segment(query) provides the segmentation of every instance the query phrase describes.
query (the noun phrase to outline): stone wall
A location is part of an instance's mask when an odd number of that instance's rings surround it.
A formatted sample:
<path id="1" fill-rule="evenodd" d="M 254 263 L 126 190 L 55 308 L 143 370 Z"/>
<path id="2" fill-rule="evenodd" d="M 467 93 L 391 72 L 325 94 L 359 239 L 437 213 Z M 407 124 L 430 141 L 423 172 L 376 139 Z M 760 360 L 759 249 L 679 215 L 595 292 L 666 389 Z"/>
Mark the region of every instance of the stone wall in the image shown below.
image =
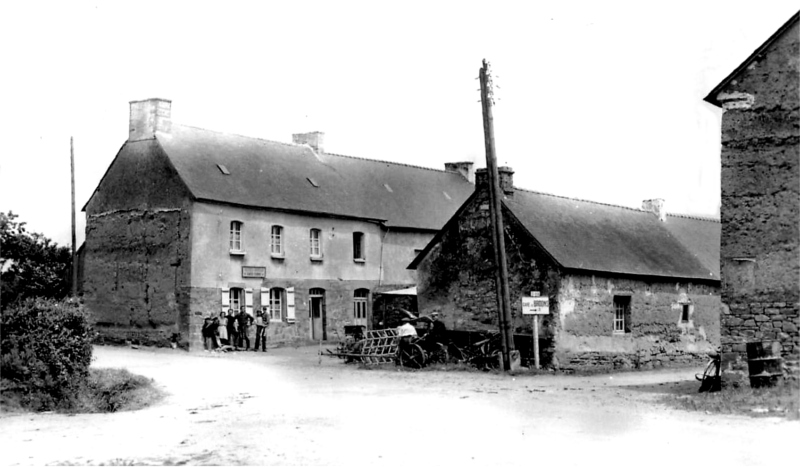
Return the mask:
<path id="1" fill-rule="evenodd" d="M 185 316 L 189 301 L 188 292 L 188 211 L 174 208 L 170 210 L 122 211 L 87 217 L 83 286 L 84 301 L 101 339 L 113 342 L 130 342 L 151 345 L 167 346 L 178 335 L 185 346 L 190 331 L 180 316 Z"/>
<path id="2" fill-rule="evenodd" d="M 695 283 L 606 275 L 596 275 L 560 270 L 524 229 L 506 212 L 505 219 L 510 291 L 512 306 L 514 333 L 529 336 L 532 332 L 532 317 L 521 315 L 521 299 L 534 291 L 550 298 L 550 314 L 543 316 L 539 330 L 541 363 L 560 368 L 649 368 L 700 361 L 719 343 L 719 314 L 720 302 L 716 282 Z M 418 303 L 421 315 L 438 310 L 447 328 L 457 331 L 498 330 L 494 264 L 487 196 L 479 191 L 472 202 L 464 207 L 461 215 L 442 230 L 440 240 L 418 264 Z M 613 296 L 620 293 L 631 297 L 632 320 L 630 333 L 615 336 Z M 690 306 L 689 322 L 680 321 L 684 303 Z"/>
<path id="3" fill-rule="evenodd" d="M 592 275 L 571 273 L 563 275 L 557 303 L 560 318 L 556 343 L 556 359 L 561 367 L 594 367 L 606 369 L 629 368 L 645 369 L 703 361 L 720 343 L 720 298 L 715 283 L 699 283 L 676 280 L 672 282 L 650 278 L 625 277 L 599 274 Z M 630 298 L 630 315 L 629 332 L 614 333 L 614 296 Z M 688 321 L 681 320 L 684 306 L 688 306 Z"/>
<path id="4" fill-rule="evenodd" d="M 722 226 L 721 251 L 722 298 L 723 302 L 722 335 L 723 368 L 732 373 L 747 372 L 745 348 L 747 342 L 779 342 L 790 373 L 797 374 L 800 357 L 800 343 L 798 333 L 798 303 L 800 299 L 800 146 L 800 97 L 797 91 L 800 86 L 800 31 L 797 22 L 738 75 L 716 97 L 725 110 L 722 118 L 721 185 L 722 193 L 721 216 Z"/>
<path id="5" fill-rule="evenodd" d="M 478 192 L 471 203 L 465 207 L 460 217 L 446 226 L 442 233 L 441 239 L 417 266 L 417 297 L 420 313 L 425 315 L 437 310 L 448 329 L 456 331 L 474 331 L 499 330 L 498 320 L 493 249 L 491 238 L 491 224 L 488 207 L 488 193 L 484 191 Z M 524 229 L 506 215 L 506 245 L 509 269 L 509 286 L 512 304 L 512 326 L 515 333 L 530 334 L 532 330 L 532 318 L 521 315 L 521 295 L 529 295 L 531 291 L 539 291 L 542 296 L 550 296 L 552 305 L 558 290 L 558 272 L 544 252 L 536 246 Z M 551 305 L 551 314 L 543 317 L 538 333 L 543 343 L 550 343 L 540 346 L 541 363 L 548 365 L 553 352 L 552 344 L 558 318 L 557 309 Z"/>
<path id="6" fill-rule="evenodd" d="M 101 340 L 166 346 L 175 340 L 187 347 L 191 332 L 188 311 L 190 299 L 188 290 L 190 269 L 190 209 L 186 190 L 155 139 L 124 144 L 86 206 L 86 239 L 83 250 L 82 291 L 87 310 L 91 313 Z"/>

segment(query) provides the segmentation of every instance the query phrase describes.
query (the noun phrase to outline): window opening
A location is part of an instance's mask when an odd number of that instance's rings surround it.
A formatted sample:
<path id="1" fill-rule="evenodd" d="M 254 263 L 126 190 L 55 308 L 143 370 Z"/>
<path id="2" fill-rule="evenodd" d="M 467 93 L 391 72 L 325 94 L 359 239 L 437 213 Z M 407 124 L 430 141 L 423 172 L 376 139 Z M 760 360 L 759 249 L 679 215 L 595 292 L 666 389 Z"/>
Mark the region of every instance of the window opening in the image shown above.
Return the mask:
<path id="1" fill-rule="evenodd" d="M 366 319 L 367 315 L 367 301 L 369 292 L 368 289 L 358 289 L 354 291 L 354 301 L 353 316 L 355 320 L 362 319 Z"/>
<path id="2" fill-rule="evenodd" d="M 282 233 L 283 229 L 281 226 L 276 226 L 271 227 L 271 254 L 276 255 L 283 255 Z"/>
<path id="3" fill-rule="evenodd" d="M 240 309 L 244 307 L 244 293 L 243 289 L 239 288 L 231 288 L 229 292 L 229 300 L 230 308 L 234 313 L 238 313 Z"/>
<path id="4" fill-rule="evenodd" d="M 285 290 L 281 288 L 270 288 L 269 303 L 269 318 L 273 321 L 278 321 L 282 319 L 284 307 L 286 303 L 285 298 Z"/>
<path id="5" fill-rule="evenodd" d="M 688 323 L 689 321 L 690 309 L 690 305 L 688 304 L 683 304 L 682 306 L 681 321 L 683 323 Z"/>
<path id="6" fill-rule="evenodd" d="M 310 229 L 310 255 L 313 257 L 322 257 L 321 242 L 321 231 L 318 229 Z"/>
<path id="7" fill-rule="evenodd" d="M 230 175 L 230 173 L 226 167 L 227 166 L 225 166 L 221 164 L 217 164 L 217 166 L 221 173 L 225 175 Z"/>
<path id="8" fill-rule="evenodd" d="M 630 322 L 631 318 L 630 311 L 630 306 L 631 296 L 614 296 L 613 300 L 614 306 L 614 333 L 622 334 L 625 333 L 630 333 Z"/>
<path id="9" fill-rule="evenodd" d="M 232 221 L 230 224 L 230 236 L 229 240 L 230 250 L 235 251 L 243 251 L 242 244 L 242 230 L 243 224 L 239 221 Z"/>
<path id="10" fill-rule="evenodd" d="M 315 187 L 319 187 L 318 183 L 312 178 L 308 177 L 307 178 L 307 179 L 311 185 Z"/>
<path id="11" fill-rule="evenodd" d="M 353 232 L 353 258 L 357 260 L 364 260 L 364 251 L 363 246 L 364 234 L 361 232 Z"/>

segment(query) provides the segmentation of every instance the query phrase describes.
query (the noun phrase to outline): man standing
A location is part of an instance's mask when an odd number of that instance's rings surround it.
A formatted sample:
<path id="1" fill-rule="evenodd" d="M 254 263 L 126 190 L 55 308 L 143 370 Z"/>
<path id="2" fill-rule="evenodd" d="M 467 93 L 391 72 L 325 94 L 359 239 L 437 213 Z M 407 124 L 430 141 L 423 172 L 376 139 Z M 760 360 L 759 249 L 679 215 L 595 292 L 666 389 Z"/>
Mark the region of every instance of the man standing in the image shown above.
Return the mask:
<path id="1" fill-rule="evenodd" d="M 262 347 L 262 351 L 266 353 L 266 332 L 269 325 L 269 318 L 266 314 L 261 311 L 258 311 L 255 321 L 256 327 L 256 339 L 255 341 L 254 352 L 257 352 L 260 344 Z"/>
<path id="2" fill-rule="evenodd" d="M 236 328 L 236 317 L 233 311 L 229 309 L 228 314 L 226 318 L 226 330 L 228 335 L 229 345 L 235 348 L 239 345 L 239 341 Z"/>
<path id="3" fill-rule="evenodd" d="M 248 334 L 248 328 L 251 323 L 252 318 L 247 314 L 244 307 L 241 307 L 239 313 L 237 317 L 239 337 L 239 347 L 242 348 L 242 340 L 245 344 L 245 350 L 249 350 L 250 344 L 250 340 Z"/>

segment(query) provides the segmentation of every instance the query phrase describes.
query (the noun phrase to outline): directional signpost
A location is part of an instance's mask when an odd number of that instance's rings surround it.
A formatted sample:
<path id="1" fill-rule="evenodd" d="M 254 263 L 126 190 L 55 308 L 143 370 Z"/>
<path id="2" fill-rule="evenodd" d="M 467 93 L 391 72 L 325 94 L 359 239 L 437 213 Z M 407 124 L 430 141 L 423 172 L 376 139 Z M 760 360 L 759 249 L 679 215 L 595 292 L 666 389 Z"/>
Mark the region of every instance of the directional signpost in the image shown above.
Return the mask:
<path id="1" fill-rule="evenodd" d="M 534 362 L 536 370 L 540 368 L 539 355 L 538 335 L 539 315 L 545 315 L 549 314 L 549 297 L 541 297 L 539 292 L 532 292 L 530 297 L 522 296 L 522 311 L 523 315 L 533 315 L 533 344 Z"/>

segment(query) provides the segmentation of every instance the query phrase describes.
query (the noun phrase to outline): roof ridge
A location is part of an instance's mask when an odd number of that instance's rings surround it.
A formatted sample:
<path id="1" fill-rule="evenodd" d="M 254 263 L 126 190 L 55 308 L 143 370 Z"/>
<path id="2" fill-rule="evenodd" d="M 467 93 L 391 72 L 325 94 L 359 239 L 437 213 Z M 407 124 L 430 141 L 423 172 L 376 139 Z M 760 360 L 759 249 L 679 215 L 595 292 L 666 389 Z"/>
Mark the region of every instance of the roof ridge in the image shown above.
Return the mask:
<path id="1" fill-rule="evenodd" d="M 647 212 L 639 209 L 628 206 L 624 206 L 615 204 L 586 199 L 569 197 L 567 196 L 527 189 L 521 188 L 514 186 L 515 190 L 533 193 L 558 198 L 575 201 L 579 201 L 589 203 L 600 205 L 620 208 L 634 211 L 639 212 Z"/>
<path id="2" fill-rule="evenodd" d="M 225 132 L 198 127 L 190 125 L 180 124 L 172 124 L 178 126 L 216 133 L 219 134 L 232 136 L 251 139 L 284 145 L 294 147 L 309 147 L 309 145 L 304 143 L 300 144 L 296 143 L 291 143 L 258 137 Z M 446 170 L 420 166 L 404 163 L 358 156 L 346 155 L 328 152 L 322 152 L 323 155 L 328 156 L 333 156 L 374 162 L 391 164 L 395 165 L 438 172 L 447 172 Z"/>
<path id="3" fill-rule="evenodd" d="M 303 144 L 289 143 L 281 141 L 277 141 L 260 137 L 244 135 L 237 133 L 232 133 L 198 127 L 190 125 L 173 123 L 173 126 L 177 126 L 195 129 L 214 133 L 224 135 L 257 140 L 271 143 L 280 144 L 285 146 L 298 147 L 307 147 L 307 144 Z"/>
<path id="4" fill-rule="evenodd" d="M 576 198 L 539 191 L 522 188 L 514 186 L 515 190 L 533 193 L 558 198 L 595 204 L 600 205 L 620 208 L 640 212 L 649 212 L 644 210 L 637 208 L 592 200 L 589 200 L 580 198 Z M 698 215 L 668 212 L 665 214 L 669 216 L 721 223 L 720 219 Z"/>
<path id="5" fill-rule="evenodd" d="M 323 154 L 327 156 L 333 156 L 353 159 L 362 160 L 373 162 L 384 163 L 413 168 L 433 171 L 440 172 L 448 172 L 445 170 L 432 168 L 428 167 L 420 166 L 404 163 L 370 158 L 358 156 L 345 155 L 336 153 L 324 152 Z"/>
<path id="6" fill-rule="evenodd" d="M 721 220 L 715 217 L 705 216 L 694 214 L 687 214 L 667 212 L 666 214 L 669 216 L 684 218 L 705 221 L 712 222 L 721 223 Z"/>

